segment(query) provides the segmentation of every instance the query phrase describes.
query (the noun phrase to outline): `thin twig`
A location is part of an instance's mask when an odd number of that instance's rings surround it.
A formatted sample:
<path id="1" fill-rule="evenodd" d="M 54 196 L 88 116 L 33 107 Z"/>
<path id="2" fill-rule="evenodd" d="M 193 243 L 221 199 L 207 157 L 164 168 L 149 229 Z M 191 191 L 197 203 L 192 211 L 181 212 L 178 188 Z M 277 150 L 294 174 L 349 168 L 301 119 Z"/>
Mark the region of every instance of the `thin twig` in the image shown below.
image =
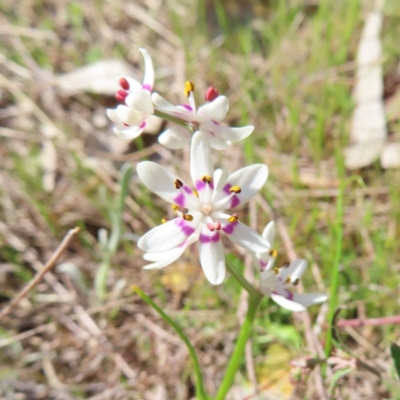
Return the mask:
<path id="1" fill-rule="evenodd" d="M 355 327 L 368 326 L 366 325 L 373 326 L 378 326 L 392 324 L 400 324 L 400 315 L 396 315 L 398 316 L 383 317 L 379 318 L 365 319 L 356 319 L 342 320 L 338 321 L 337 326 L 340 327 Z"/>
<path id="2" fill-rule="evenodd" d="M 40 283 L 46 273 L 50 271 L 54 266 L 57 260 L 60 256 L 66 249 L 70 243 L 74 235 L 79 232 L 80 228 L 76 226 L 76 228 L 69 230 L 61 243 L 50 259 L 46 264 L 42 270 L 38 272 L 35 276 L 25 287 L 18 295 L 14 297 L 10 304 L 3 308 L 0 312 L 0 319 L 9 313 L 14 306 L 18 304 L 23 297 L 24 297 L 34 288 Z"/>

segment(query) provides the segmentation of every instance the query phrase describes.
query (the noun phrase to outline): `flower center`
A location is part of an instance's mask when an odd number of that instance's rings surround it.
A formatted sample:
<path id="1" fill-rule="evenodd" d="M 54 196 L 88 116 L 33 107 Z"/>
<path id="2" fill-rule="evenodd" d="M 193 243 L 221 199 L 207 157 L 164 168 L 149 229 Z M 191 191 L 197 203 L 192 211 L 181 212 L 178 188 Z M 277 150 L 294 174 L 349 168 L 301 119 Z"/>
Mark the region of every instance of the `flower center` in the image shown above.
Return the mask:
<path id="1" fill-rule="evenodd" d="M 204 216 L 208 216 L 211 212 L 212 211 L 212 207 L 210 205 L 206 204 L 200 207 L 200 210 Z"/>

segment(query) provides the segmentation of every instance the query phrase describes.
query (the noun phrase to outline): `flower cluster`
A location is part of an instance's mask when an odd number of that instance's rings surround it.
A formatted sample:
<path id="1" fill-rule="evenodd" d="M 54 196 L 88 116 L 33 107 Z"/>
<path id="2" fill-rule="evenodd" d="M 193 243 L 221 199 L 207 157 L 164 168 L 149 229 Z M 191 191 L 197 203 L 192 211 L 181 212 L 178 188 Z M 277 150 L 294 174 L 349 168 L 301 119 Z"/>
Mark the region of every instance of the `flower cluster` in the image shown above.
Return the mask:
<path id="1" fill-rule="evenodd" d="M 272 248 L 274 241 L 274 222 L 269 223 L 261 235 L 241 222 L 238 212 L 231 212 L 255 196 L 264 185 L 268 177 L 268 167 L 263 164 L 250 165 L 231 174 L 223 169 L 214 170 L 211 149 L 224 150 L 233 143 L 248 137 L 253 132 L 254 126 L 236 127 L 232 128 L 222 123 L 229 109 L 229 100 L 214 88 L 208 88 L 205 94 L 205 103 L 197 109 L 194 95 L 195 87 L 193 82 L 187 80 L 184 90 L 187 104 L 174 105 L 153 91 L 154 81 L 154 71 L 151 57 L 144 49 L 140 49 L 145 61 L 145 72 L 142 84 L 129 77 L 120 77 L 119 82 L 121 89 L 116 92 L 116 99 L 122 103 L 115 108 L 107 110 L 107 114 L 115 124 L 114 131 L 121 138 L 134 139 L 144 131 L 149 115 L 154 114 L 170 121 L 172 125 L 159 136 L 159 143 L 170 149 L 180 149 L 190 143 L 190 174 L 192 182 L 188 183 L 165 168 L 153 162 L 147 161 L 140 162 L 137 167 L 138 176 L 146 187 L 171 204 L 175 216 L 172 220 L 164 219 L 162 224 L 152 229 L 139 239 L 138 245 L 145 253 L 143 258 L 151 263 L 145 269 L 160 269 L 176 261 L 190 245 L 197 243 L 201 266 L 208 280 L 215 285 L 221 284 L 225 276 L 225 259 L 222 241 L 222 232 L 230 240 L 253 254 L 260 273 L 260 291 L 282 306 L 293 311 L 301 311 L 306 307 L 326 300 L 326 294 L 295 294 L 291 290 L 299 281 L 307 266 L 307 261 L 300 259 L 279 268 L 275 267 L 277 252 Z"/>
<path id="2" fill-rule="evenodd" d="M 326 301 L 328 297 L 324 294 L 300 294 L 294 293 L 290 290 L 299 283 L 301 278 L 307 267 L 307 261 L 303 259 L 297 259 L 290 263 L 285 264 L 279 268 L 274 266 L 278 253 L 274 248 L 266 252 L 260 252 L 255 255 L 256 261 L 256 265 L 260 271 L 260 291 L 265 295 L 270 297 L 278 304 L 283 307 L 292 311 L 303 311 L 308 306 Z M 269 242 L 272 248 L 274 243 L 275 231 L 275 226 L 272 220 L 265 228 L 262 235 Z"/>
<path id="3" fill-rule="evenodd" d="M 195 87 L 192 81 L 186 82 L 184 92 L 188 104 L 173 105 L 157 93 L 152 93 L 154 84 L 154 69 L 150 55 L 144 49 L 140 49 L 145 61 L 145 72 L 142 84 L 130 77 L 119 77 L 119 84 L 121 89 L 117 91 L 116 97 L 122 104 L 113 109 L 107 109 L 107 115 L 115 124 L 114 133 L 122 139 L 135 139 L 145 130 L 147 119 L 151 113 L 173 121 L 173 125 L 159 136 L 159 143 L 170 149 L 180 149 L 189 144 L 193 133 L 199 130 L 203 133 L 212 148 L 219 150 L 225 149 L 231 144 L 247 137 L 253 132 L 254 126 L 237 127 L 233 128 L 222 124 L 229 110 L 229 102 L 226 96 L 220 96 L 215 88 L 209 87 L 205 94 L 205 104 L 197 109 L 194 94 Z"/>

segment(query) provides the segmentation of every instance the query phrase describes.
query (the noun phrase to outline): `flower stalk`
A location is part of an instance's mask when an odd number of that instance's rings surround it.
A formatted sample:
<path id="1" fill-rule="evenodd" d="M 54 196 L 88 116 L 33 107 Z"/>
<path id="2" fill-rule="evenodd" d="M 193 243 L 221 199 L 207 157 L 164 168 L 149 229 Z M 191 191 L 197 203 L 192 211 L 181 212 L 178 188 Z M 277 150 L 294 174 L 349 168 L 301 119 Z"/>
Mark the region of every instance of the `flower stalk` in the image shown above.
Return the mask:
<path id="1" fill-rule="evenodd" d="M 262 300 L 262 295 L 256 292 L 256 294 L 249 294 L 248 309 L 242 326 L 232 355 L 227 367 L 226 371 L 215 400 L 224 400 L 230 389 L 234 381 L 234 377 L 242 362 L 245 349 L 248 340 L 252 332 L 253 325 L 257 312 Z"/>

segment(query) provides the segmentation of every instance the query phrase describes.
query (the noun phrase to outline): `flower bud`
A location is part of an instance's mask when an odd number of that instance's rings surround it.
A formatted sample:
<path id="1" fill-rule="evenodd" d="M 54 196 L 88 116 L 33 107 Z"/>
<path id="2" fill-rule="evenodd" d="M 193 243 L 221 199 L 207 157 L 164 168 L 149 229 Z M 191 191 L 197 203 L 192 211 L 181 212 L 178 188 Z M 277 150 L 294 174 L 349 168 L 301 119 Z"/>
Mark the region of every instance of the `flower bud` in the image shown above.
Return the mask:
<path id="1" fill-rule="evenodd" d="M 122 77 L 122 78 L 119 79 L 119 84 L 123 90 L 124 89 L 125 91 L 129 90 L 130 86 L 129 81 L 128 83 L 127 79 Z"/>
<path id="2" fill-rule="evenodd" d="M 124 102 L 129 93 L 126 91 L 122 90 L 118 90 L 115 96 L 118 101 Z"/>
<path id="3" fill-rule="evenodd" d="M 205 100 L 210 102 L 216 99 L 219 95 L 219 94 L 218 90 L 212 87 L 209 87 L 206 92 L 205 96 Z"/>

